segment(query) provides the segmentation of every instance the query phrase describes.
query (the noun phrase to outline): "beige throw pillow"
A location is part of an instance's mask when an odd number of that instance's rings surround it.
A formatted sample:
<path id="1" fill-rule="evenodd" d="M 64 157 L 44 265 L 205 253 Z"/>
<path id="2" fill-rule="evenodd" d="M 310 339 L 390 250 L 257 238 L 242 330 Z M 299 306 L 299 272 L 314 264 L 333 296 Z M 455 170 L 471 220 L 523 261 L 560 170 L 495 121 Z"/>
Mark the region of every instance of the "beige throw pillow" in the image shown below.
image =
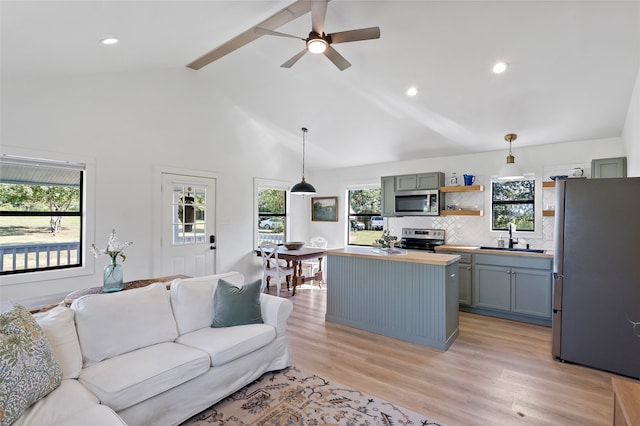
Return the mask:
<path id="1" fill-rule="evenodd" d="M 61 382 L 63 373 L 54 356 L 44 333 L 28 310 L 20 305 L 16 305 L 12 310 L 0 315 L 0 424 L 9 425 L 19 418 L 26 409 L 55 389 Z"/>

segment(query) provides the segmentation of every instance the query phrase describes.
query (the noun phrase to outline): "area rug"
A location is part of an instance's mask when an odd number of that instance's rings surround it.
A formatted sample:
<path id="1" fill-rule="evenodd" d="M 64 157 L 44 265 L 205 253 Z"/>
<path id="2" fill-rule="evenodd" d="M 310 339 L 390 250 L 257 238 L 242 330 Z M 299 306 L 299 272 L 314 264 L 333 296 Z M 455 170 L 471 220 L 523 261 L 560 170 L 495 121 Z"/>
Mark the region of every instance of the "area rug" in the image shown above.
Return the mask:
<path id="1" fill-rule="evenodd" d="M 429 418 L 365 393 L 293 367 L 281 371 L 266 373 L 259 379 L 213 406 L 184 422 L 181 426 L 205 426 L 216 425 L 237 426 L 260 425 L 314 426 L 327 425 L 369 426 L 414 425 L 420 426 L 431 425 L 442 425 Z"/>

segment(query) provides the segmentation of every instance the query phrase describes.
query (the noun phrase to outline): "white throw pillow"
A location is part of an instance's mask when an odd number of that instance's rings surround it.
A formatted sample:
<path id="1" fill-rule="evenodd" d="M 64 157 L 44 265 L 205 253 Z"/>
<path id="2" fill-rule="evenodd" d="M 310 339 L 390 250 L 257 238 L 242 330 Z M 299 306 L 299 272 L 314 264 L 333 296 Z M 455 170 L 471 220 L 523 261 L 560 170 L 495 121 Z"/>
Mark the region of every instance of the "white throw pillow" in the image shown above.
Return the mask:
<path id="1" fill-rule="evenodd" d="M 168 293 L 165 283 L 155 283 L 148 286 L 114 293 L 86 295 L 75 300 L 70 307 L 75 311 L 76 325 L 85 366 L 137 349 L 162 342 L 172 342 L 178 335 Z"/>
<path id="2" fill-rule="evenodd" d="M 213 298 L 219 279 L 223 279 L 228 282 L 241 287 L 244 283 L 244 275 L 238 272 L 230 272 L 200 277 L 174 280 L 171 285 L 170 291 L 171 297 L 171 302 L 177 325 L 179 334 L 182 335 L 206 327 L 210 327 L 214 316 L 213 309 L 214 304 Z"/>
<path id="3" fill-rule="evenodd" d="M 44 332 L 51 347 L 55 357 L 63 372 L 63 379 L 75 379 L 79 377 L 82 367 L 82 357 L 74 320 L 74 311 L 65 307 L 59 306 L 45 312 L 37 313 L 33 315 L 37 322 Z"/>

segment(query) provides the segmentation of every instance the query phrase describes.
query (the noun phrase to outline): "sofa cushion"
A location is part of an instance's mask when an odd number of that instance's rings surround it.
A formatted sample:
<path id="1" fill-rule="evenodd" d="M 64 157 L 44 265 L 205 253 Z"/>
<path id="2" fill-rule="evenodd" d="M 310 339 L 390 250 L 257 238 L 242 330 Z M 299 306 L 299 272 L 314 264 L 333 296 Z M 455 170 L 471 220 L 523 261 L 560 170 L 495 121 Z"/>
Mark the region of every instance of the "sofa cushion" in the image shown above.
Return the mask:
<path id="1" fill-rule="evenodd" d="M 110 358 L 141 348 L 163 342 L 172 342 L 177 336 L 177 330 L 166 285 L 162 283 L 156 283 L 145 287 L 123 291 L 116 293 L 87 295 L 74 300 L 71 307 L 75 312 L 75 320 L 85 367 Z"/>
<path id="2" fill-rule="evenodd" d="M 108 406 L 98 404 L 86 409 L 74 413 L 70 416 L 64 419 L 64 422 L 59 425 L 62 426 L 127 426 L 125 422 Z"/>
<path id="3" fill-rule="evenodd" d="M 63 379 L 76 378 L 78 377 L 82 368 L 82 357 L 74 320 L 74 311 L 65 307 L 59 306 L 45 312 L 37 313 L 33 315 L 45 334 L 55 357 L 61 368 L 63 373 Z"/>
<path id="4" fill-rule="evenodd" d="M 12 426 L 50 425 L 57 424 L 65 424 L 64 419 L 76 412 L 81 411 L 99 404 L 98 399 L 75 379 L 66 379 L 61 382 L 60 386 L 26 410 L 25 412 Z"/>
<path id="5" fill-rule="evenodd" d="M 211 359 L 211 365 L 215 367 L 225 364 L 257 350 L 267 345 L 276 339 L 276 331 L 273 326 L 262 324 L 252 324 L 222 328 L 205 328 L 180 336 L 176 342 L 196 348 L 200 349 L 208 353 Z"/>
<path id="6" fill-rule="evenodd" d="M 236 286 L 220 278 L 214 296 L 214 317 L 211 326 L 216 328 L 250 324 L 256 324 L 264 322 L 261 314 L 260 297 L 261 280 L 239 286 Z"/>
<path id="7" fill-rule="evenodd" d="M 241 273 L 235 272 L 226 273 L 186 279 L 178 279 L 173 281 L 170 288 L 171 302 L 179 334 L 182 335 L 206 327 L 210 327 L 213 319 L 213 307 L 214 303 L 213 298 L 218 282 L 220 278 L 238 286 L 244 284 L 244 277 Z"/>
<path id="8" fill-rule="evenodd" d="M 58 387 L 62 379 L 62 371 L 55 358 L 44 333 L 28 310 L 20 305 L 16 305 L 9 311 L 0 316 L 0 424 L 12 424 L 29 407 Z"/>
<path id="9" fill-rule="evenodd" d="M 208 371 L 211 365 L 209 356 L 201 350 L 176 343 L 165 342 L 143 348 L 108 359 L 83 369 L 79 381 L 98 397 L 101 403 L 109 406 L 116 411 L 120 411 L 185 382 Z"/>

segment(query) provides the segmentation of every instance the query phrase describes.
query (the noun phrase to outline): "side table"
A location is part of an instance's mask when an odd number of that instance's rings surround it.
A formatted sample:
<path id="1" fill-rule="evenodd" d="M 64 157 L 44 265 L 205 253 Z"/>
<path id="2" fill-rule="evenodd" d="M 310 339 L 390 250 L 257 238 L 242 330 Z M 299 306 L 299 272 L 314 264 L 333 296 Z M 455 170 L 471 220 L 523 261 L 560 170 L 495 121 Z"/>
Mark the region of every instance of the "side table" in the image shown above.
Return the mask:
<path id="1" fill-rule="evenodd" d="M 640 382 L 622 378 L 612 377 L 612 384 L 614 401 L 613 412 L 613 426 L 640 426 Z"/>
<path id="2" fill-rule="evenodd" d="M 167 289 L 169 289 L 171 282 L 175 279 L 191 278 L 189 276 L 183 275 L 174 275 L 157 278 L 131 281 L 123 284 L 123 291 L 136 288 L 144 287 L 157 282 L 167 282 Z M 103 293 L 103 286 L 95 287 L 77 290 L 64 297 L 64 305 L 69 308 L 74 300 L 82 296 L 90 294 L 99 294 Z"/>

